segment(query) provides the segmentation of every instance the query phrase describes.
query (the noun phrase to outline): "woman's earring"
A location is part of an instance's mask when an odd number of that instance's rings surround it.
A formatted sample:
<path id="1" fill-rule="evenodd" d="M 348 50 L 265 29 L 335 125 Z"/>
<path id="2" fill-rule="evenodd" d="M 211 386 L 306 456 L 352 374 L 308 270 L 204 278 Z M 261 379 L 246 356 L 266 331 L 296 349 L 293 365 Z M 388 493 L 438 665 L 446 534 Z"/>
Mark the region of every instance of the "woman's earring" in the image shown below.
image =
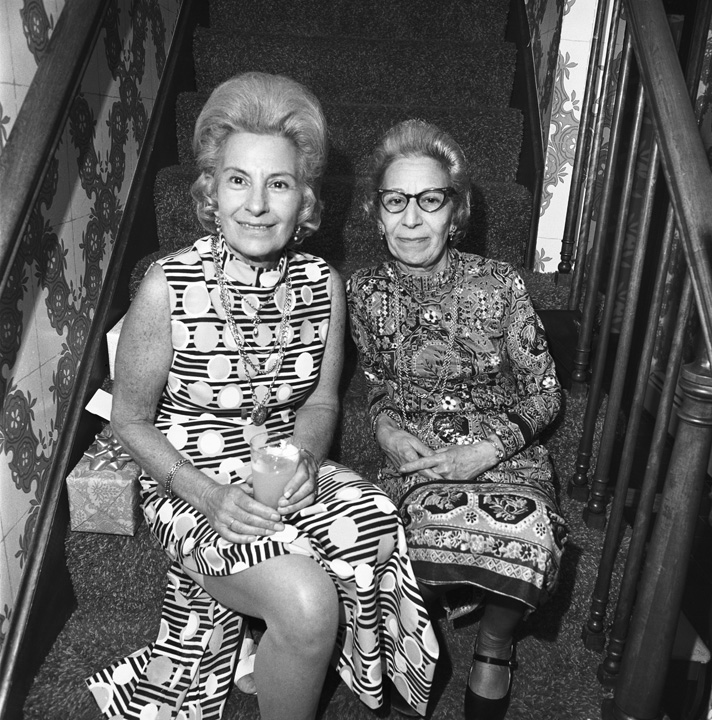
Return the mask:
<path id="1" fill-rule="evenodd" d="M 219 233 L 221 230 L 221 223 L 220 218 L 217 212 L 215 212 L 214 215 L 214 221 L 216 229 Z"/>
<path id="2" fill-rule="evenodd" d="M 301 241 L 300 234 L 301 227 L 300 226 L 296 226 L 293 237 L 292 238 L 292 242 L 293 244 L 297 244 Z"/>
<path id="3" fill-rule="evenodd" d="M 449 230 L 448 237 L 448 241 L 451 245 L 452 244 L 455 234 L 456 230 L 455 230 L 454 226 L 451 226 Z"/>
<path id="4" fill-rule="evenodd" d="M 379 234 L 379 238 L 383 241 L 385 241 L 386 235 L 385 231 L 385 227 L 381 225 L 379 225 L 378 230 Z"/>

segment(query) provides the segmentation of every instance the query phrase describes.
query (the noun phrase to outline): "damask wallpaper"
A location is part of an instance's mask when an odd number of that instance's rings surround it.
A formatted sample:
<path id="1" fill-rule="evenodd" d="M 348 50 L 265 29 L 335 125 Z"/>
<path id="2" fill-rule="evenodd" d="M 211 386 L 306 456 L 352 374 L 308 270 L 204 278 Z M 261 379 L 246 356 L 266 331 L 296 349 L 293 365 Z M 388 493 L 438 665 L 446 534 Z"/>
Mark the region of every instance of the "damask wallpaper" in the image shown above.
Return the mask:
<path id="1" fill-rule="evenodd" d="M 113 0 L 57 149 L 0 301 L 0 531 L 0 644 L 4 641 L 46 484 L 46 474 L 55 453 L 58 432 L 67 414 L 69 397 L 104 278 L 174 32 L 181 0 Z M 5 0 L 0 6 L 0 149 L 12 140 L 11 128 L 64 5 L 64 0 Z"/>
<path id="2" fill-rule="evenodd" d="M 581 111 L 587 76 L 592 34 L 596 18 L 597 0 L 526 0 L 532 43 L 532 55 L 538 81 L 539 108 L 545 154 L 545 166 L 535 262 L 535 269 L 541 272 L 554 272 L 559 262 Z"/>

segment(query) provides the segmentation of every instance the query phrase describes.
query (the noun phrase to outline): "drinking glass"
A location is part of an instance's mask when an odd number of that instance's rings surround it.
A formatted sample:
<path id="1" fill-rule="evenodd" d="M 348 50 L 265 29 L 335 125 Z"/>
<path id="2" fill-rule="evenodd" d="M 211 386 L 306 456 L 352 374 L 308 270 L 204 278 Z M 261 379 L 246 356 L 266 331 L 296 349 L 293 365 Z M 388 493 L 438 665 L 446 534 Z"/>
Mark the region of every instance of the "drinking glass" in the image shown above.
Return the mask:
<path id="1" fill-rule="evenodd" d="M 254 436 L 250 442 L 253 491 L 255 499 L 264 504 L 276 509 L 285 487 L 296 471 L 300 457 L 299 449 L 292 442 L 292 437 L 288 434 L 272 431 L 268 431 Z"/>

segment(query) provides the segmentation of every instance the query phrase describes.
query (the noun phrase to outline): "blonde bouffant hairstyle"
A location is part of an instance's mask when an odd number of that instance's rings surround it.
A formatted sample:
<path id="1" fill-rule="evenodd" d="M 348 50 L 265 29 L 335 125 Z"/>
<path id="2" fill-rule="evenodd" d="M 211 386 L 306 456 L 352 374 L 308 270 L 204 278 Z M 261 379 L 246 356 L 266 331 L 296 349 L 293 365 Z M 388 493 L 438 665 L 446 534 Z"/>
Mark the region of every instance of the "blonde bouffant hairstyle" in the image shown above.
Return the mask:
<path id="1" fill-rule="evenodd" d="M 410 119 L 401 122 L 389 129 L 381 138 L 370 158 L 363 208 L 367 216 L 377 224 L 379 217 L 379 205 L 376 192 L 381 189 L 384 176 L 389 166 L 398 159 L 409 157 L 428 157 L 437 161 L 448 175 L 451 185 L 457 193 L 452 199 L 454 209 L 452 223 L 455 231 L 449 245 L 455 245 L 465 235 L 470 217 L 470 201 L 471 193 L 468 163 L 460 146 L 451 136 L 433 124 L 417 119 Z"/>
<path id="2" fill-rule="evenodd" d="M 215 196 L 216 174 L 221 163 L 226 142 L 235 133 L 243 132 L 284 137 L 293 142 L 297 150 L 297 180 L 303 187 L 302 205 L 297 222 L 297 242 L 316 231 L 321 223 L 322 202 L 319 197 L 319 184 L 327 160 L 327 134 L 325 118 L 319 101 L 306 87 L 288 77 L 257 72 L 249 72 L 234 77 L 224 82 L 213 91 L 197 119 L 193 139 L 193 151 L 200 175 L 192 186 L 191 191 L 200 224 L 211 233 L 216 232 L 215 214 L 217 207 Z"/>

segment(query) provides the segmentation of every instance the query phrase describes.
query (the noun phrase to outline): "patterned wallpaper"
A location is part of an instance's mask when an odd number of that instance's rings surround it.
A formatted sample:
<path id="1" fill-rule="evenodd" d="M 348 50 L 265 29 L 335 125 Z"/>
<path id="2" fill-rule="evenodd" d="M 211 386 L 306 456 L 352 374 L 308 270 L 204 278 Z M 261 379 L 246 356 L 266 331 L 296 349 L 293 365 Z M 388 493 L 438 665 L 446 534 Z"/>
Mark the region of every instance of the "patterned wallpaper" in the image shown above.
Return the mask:
<path id="1" fill-rule="evenodd" d="M 545 166 L 535 262 L 535 269 L 541 272 L 554 272 L 557 268 L 559 261 L 581 110 L 587 75 L 592 35 L 598 2 L 594 0 L 525 0 L 532 38 L 532 52 L 538 83 L 540 117 L 545 151 Z"/>
<path id="2" fill-rule="evenodd" d="M 46 475 L 56 450 L 58 430 L 67 414 L 69 397 L 104 278 L 174 32 L 181 0 L 113 0 L 92 58 L 73 103 L 59 146 L 54 156 L 0 302 L 0 531 L 0 644 L 4 641 L 47 480 Z M 0 9 L 0 151 L 11 138 L 11 128 L 64 5 L 64 0 L 3 0 Z"/>

